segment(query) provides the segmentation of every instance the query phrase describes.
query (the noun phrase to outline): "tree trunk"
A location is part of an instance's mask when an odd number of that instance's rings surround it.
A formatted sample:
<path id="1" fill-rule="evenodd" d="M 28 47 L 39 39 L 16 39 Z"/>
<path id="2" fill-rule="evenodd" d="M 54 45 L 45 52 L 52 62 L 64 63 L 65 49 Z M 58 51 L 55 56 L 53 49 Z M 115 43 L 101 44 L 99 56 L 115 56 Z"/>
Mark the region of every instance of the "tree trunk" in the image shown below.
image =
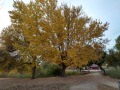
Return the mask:
<path id="1" fill-rule="evenodd" d="M 35 79 L 36 69 L 36 65 L 32 67 L 32 75 L 31 79 Z"/>
<path id="2" fill-rule="evenodd" d="M 104 69 L 103 69 L 101 65 L 98 65 L 103 72 L 104 75 L 106 75 L 106 73 Z"/>
<path id="3" fill-rule="evenodd" d="M 65 77 L 65 71 L 67 67 L 64 63 L 62 63 L 60 64 L 61 68 L 61 72 L 60 75 L 61 77 Z"/>
<path id="4" fill-rule="evenodd" d="M 79 68 L 80 72 L 82 71 L 82 68 Z"/>
<path id="5" fill-rule="evenodd" d="M 61 71 L 61 77 L 65 77 L 65 69 L 67 68 L 62 68 Z"/>
<path id="6" fill-rule="evenodd" d="M 66 67 L 62 67 L 61 72 L 61 77 L 65 77 L 65 71 Z"/>

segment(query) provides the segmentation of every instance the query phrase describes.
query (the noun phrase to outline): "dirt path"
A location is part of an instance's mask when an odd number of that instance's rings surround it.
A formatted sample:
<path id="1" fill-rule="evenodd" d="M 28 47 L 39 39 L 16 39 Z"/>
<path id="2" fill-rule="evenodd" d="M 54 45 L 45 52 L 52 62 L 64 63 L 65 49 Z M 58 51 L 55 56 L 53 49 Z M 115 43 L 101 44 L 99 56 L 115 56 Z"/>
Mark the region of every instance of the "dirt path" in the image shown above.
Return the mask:
<path id="1" fill-rule="evenodd" d="M 79 85 L 75 85 L 70 88 L 70 90 L 98 90 L 98 86 L 94 83 L 93 83 L 85 82 L 87 83 L 83 83 Z"/>
<path id="2" fill-rule="evenodd" d="M 117 83 L 118 80 L 110 78 L 106 76 L 103 76 L 99 73 L 92 73 L 86 76 L 91 77 L 92 76 L 92 78 L 90 78 L 89 82 L 88 80 L 86 81 L 84 81 L 80 84 L 71 86 L 70 90 L 119 90 L 118 87 L 118 81 Z"/>
<path id="3" fill-rule="evenodd" d="M 72 76 L 61 78 L 62 77 L 57 77 L 43 78 L 39 78 L 32 80 L 28 78 L 27 79 L 21 78 L 23 79 L 13 78 L 0 78 L 0 90 L 118 90 L 117 81 L 119 80 L 108 78 L 110 77 L 107 77 L 100 75 L 97 73 L 92 73 L 94 74 L 84 75 Z"/>

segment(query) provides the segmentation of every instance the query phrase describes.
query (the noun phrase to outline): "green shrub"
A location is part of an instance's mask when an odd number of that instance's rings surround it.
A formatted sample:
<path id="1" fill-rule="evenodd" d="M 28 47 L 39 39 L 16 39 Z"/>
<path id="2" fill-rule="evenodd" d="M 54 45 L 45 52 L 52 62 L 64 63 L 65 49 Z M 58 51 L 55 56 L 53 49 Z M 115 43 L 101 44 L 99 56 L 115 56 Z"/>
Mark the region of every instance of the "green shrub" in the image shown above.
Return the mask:
<path id="1" fill-rule="evenodd" d="M 50 76 L 59 76 L 61 72 L 61 70 L 59 66 L 55 64 L 50 64 L 49 66 L 48 64 L 47 71 L 47 75 Z"/>
<path id="2" fill-rule="evenodd" d="M 42 66 L 37 66 L 36 69 L 36 77 L 40 77 L 42 73 Z"/>
<path id="3" fill-rule="evenodd" d="M 61 68 L 56 64 L 48 64 L 47 66 L 43 67 L 42 72 L 41 74 L 46 77 L 51 76 L 59 76 L 61 72 Z"/>
<path id="4" fill-rule="evenodd" d="M 106 71 L 106 74 L 112 78 L 115 78 L 120 79 L 120 71 L 114 70 L 110 70 Z"/>

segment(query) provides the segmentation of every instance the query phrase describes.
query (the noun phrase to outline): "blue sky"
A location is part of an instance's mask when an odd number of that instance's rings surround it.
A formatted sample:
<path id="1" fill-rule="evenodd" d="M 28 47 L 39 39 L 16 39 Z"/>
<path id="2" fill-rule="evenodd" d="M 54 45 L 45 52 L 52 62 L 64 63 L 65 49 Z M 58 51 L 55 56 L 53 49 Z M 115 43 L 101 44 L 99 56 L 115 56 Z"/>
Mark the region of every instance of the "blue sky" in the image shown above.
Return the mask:
<path id="1" fill-rule="evenodd" d="M 100 21 L 105 22 L 106 22 L 106 21 L 110 23 L 108 31 L 105 32 L 105 37 L 109 39 L 110 41 L 108 46 L 107 44 L 107 49 L 111 48 L 113 47 L 115 43 L 115 39 L 120 35 L 120 24 L 119 26 L 120 22 L 120 0 L 58 0 L 59 6 L 61 2 L 64 3 L 66 3 L 71 6 L 73 5 L 78 6 L 82 5 L 83 8 L 86 14 L 94 19 L 100 19 Z M 10 20 L 8 12 L 8 10 L 12 10 L 13 0 L 5 0 L 4 4 L 1 9 L 1 5 L 4 0 L 0 0 L 0 31 L 5 27 L 9 25 L 10 25 Z M 24 0 L 22 1 L 28 2 L 31 0 Z"/>

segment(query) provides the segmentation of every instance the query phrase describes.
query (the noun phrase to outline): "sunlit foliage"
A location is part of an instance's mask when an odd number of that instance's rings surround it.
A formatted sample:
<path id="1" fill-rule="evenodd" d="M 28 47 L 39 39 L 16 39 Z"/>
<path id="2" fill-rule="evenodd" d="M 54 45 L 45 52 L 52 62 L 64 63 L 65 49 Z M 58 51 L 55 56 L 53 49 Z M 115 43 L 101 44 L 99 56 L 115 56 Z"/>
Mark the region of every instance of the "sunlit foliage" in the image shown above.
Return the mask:
<path id="1" fill-rule="evenodd" d="M 15 8 L 11 11 L 9 11 L 11 19 L 12 24 L 16 31 L 21 33 L 19 34 L 22 36 L 18 38 L 24 42 L 28 42 L 24 45 L 17 42 L 14 45 L 17 50 L 27 59 L 24 60 L 28 60 L 30 56 L 30 58 L 34 69 L 32 73 L 35 73 L 35 67 L 37 62 L 37 58 L 38 56 L 41 60 L 50 61 L 56 63 L 61 66 L 62 71 L 61 74 L 63 76 L 65 75 L 65 71 L 66 67 L 71 66 L 77 66 L 81 67 L 81 66 L 86 64 L 91 60 L 98 60 L 101 58 L 101 54 L 97 54 L 99 53 L 98 51 L 103 49 L 108 40 L 107 39 L 103 39 L 104 33 L 108 28 L 108 23 L 102 23 L 102 22 L 98 20 L 94 20 L 90 17 L 87 16 L 83 11 L 82 7 L 76 7 L 74 6 L 70 7 L 64 4 L 60 6 L 57 6 L 57 0 L 35 0 L 34 2 L 30 1 L 30 3 L 26 4 L 22 1 L 15 1 L 13 7 Z"/>

